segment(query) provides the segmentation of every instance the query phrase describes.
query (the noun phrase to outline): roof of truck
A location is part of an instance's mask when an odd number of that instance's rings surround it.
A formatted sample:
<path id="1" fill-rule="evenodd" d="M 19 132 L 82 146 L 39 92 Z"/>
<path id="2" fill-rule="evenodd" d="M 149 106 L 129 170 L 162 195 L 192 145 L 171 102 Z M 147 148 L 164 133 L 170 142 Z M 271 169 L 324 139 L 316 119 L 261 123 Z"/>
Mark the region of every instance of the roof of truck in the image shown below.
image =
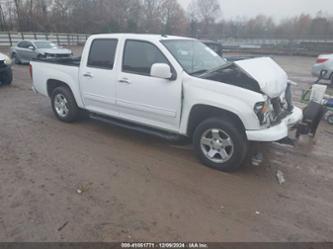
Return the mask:
<path id="1" fill-rule="evenodd" d="M 170 40 L 194 40 L 193 38 L 177 36 L 162 35 L 154 34 L 141 34 L 121 33 L 116 33 L 114 34 L 100 34 L 92 35 L 91 38 L 119 38 L 138 39 L 142 40 L 141 39 L 153 41 Z"/>

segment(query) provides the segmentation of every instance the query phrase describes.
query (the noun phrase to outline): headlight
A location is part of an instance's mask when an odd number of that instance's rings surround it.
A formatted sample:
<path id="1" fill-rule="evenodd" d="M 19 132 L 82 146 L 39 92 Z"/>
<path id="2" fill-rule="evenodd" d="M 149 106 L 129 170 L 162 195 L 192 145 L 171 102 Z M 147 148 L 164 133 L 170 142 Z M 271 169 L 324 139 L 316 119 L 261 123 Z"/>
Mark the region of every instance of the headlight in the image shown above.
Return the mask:
<path id="1" fill-rule="evenodd" d="M 272 110 L 271 105 L 268 99 L 266 102 L 260 102 L 256 103 L 254 107 L 254 111 L 256 114 L 259 120 L 261 125 L 269 124 L 270 120 L 271 110 Z"/>
<path id="2" fill-rule="evenodd" d="M 12 63 L 11 57 L 10 59 L 8 56 L 6 56 L 4 62 L 6 65 L 11 65 Z"/>

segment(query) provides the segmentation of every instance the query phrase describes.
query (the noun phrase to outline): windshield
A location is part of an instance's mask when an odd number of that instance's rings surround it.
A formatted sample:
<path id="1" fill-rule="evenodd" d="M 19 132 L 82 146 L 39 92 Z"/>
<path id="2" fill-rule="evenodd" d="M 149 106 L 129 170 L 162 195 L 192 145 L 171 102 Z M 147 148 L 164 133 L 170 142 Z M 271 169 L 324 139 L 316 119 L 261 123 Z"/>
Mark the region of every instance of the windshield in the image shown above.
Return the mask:
<path id="1" fill-rule="evenodd" d="M 46 41 L 35 41 L 34 44 L 35 44 L 37 48 L 41 49 L 45 49 L 56 48 L 57 46 L 56 44 Z"/>
<path id="2" fill-rule="evenodd" d="M 201 74 L 211 70 L 222 66 L 226 64 L 227 62 L 206 45 L 199 41 L 195 40 L 167 40 L 162 42 L 181 65 L 187 73 L 192 74 Z"/>

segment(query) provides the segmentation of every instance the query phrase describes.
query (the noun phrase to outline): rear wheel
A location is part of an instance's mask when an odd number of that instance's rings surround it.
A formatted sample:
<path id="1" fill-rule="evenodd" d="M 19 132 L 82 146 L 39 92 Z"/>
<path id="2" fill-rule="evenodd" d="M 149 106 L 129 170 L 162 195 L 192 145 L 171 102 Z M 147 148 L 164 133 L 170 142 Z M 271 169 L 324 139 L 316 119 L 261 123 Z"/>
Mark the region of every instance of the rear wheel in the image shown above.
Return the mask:
<path id="1" fill-rule="evenodd" d="M 62 87 L 58 87 L 52 92 L 51 101 L 52 107 L 55 114 L 57 118 L 61 121 L 70 123 L 78 120 L 80 114 L 80 110 L 78 107 L 74 97 L 72 93 L 68 87 L 60 86 Z"/>
<path id="2" fill-rule="evenodd" d="M 196 129 L 194 133 L 193 140 L 195 151 L 200 161 L 207 166 L 218 170 L 227 172 L 234 171 L 240 168 L 246 156 L 248 148 L 248 144 L 246 139 L 242 132 L 237 127 L 232 120 L 228 120 L 217 118 L 211 118 L 202 122 Z"/>

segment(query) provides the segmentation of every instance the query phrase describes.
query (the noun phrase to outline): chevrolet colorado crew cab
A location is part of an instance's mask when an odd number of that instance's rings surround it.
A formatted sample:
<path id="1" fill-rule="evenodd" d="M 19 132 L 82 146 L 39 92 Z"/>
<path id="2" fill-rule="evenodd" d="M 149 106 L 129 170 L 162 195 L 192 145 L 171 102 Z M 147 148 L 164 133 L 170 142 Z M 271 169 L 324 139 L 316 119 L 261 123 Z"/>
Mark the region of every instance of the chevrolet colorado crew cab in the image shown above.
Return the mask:
<path id="1" fill-rule="evenodd" d="M 82 112 L 87 113 L 96 118 L 126 127 L 171 137 L 187 137 L 192 139 L 195 152 L 202 163 L 210 167 L 224 171 L 233 171 L 241 166 L 248 152 L 250 141 L 270 142 L 285 139 L 288 134 L 288 129 L 302 120 L 302 110 L 292 105 L 291 85 L 285 72 L 271 58 L 260 58 L 231 62 L 226 61 L 201 42 L 195 39 L 181 37 L 139 34 L 102 34 L 89 37 L 84 48 L 81 58 L 66 58 L 42 59 L 31 61 L 30 70 L 33 80 L 33 90 L 50 98 L 53 110 L 58 119 L 65 122 L 72 122 L 77 120 Z"/>

